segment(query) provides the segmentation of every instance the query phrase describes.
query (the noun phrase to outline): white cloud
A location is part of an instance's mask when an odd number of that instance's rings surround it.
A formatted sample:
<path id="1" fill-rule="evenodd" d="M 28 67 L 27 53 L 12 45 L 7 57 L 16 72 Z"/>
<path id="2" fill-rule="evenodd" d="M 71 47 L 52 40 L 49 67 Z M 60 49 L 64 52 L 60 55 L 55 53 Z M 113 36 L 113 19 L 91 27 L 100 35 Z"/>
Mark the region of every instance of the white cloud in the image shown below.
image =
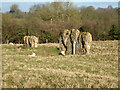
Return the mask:
<path id="1" fill-rule="evenodd" d="M 21 0 L 0 0 L 3 2 L 55 2 L 53 1 L 60 2 L 68 2 L 66 1 L 75 2 L 119 2 L 119 0 L 23 0 L 25 1 Z"/>

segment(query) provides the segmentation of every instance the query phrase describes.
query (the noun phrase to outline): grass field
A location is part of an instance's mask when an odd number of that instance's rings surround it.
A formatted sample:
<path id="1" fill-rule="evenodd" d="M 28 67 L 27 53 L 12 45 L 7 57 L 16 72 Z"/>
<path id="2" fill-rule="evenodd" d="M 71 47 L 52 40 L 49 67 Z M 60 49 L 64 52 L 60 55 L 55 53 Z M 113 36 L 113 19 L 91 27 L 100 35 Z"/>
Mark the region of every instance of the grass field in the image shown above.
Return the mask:
<path id="1" fill-rule="evenodd" d="M 118 41 L 94 41 L 91 48 L 91 54 L 89 55 L 69 55 L 63 56 L 59 55 L 58 44 L 43 44 L 39 45 L 39 47 L 34 49 L 32 48 L 26 48 L 21 46 L 11 45 L 2 45 L 2 88 L 118 88 Z M 34 57 L 27 56 L 33 53 L 34 51 L 37 55 Z"/>

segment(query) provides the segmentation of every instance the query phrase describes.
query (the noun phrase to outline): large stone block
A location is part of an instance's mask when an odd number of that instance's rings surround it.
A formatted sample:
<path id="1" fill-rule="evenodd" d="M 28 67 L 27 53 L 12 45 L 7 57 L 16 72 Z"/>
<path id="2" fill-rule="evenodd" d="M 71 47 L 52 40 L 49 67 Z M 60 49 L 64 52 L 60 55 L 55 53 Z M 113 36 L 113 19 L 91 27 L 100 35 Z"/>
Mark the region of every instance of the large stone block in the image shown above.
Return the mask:
<path id="1" fill-rule="evenodd" d="M 38 47 L 38 38 L 35 36 L 24 36 L 24 46 L 29 47 Z"/>
<path id="2" fill-rule="evenodd" d="M 92 41 L 92 35 L 88 32 L 81 32 L 77 29 L 73 29 L 69 30 L 68 29 L 64 30 L 64 31 L 61 37 L 60 36 L 59 45 L 60 51 L 64 51 L 65 54 L 84 54 L 82 53 L 89 54 L 90 52 L 90 48 Z"/>

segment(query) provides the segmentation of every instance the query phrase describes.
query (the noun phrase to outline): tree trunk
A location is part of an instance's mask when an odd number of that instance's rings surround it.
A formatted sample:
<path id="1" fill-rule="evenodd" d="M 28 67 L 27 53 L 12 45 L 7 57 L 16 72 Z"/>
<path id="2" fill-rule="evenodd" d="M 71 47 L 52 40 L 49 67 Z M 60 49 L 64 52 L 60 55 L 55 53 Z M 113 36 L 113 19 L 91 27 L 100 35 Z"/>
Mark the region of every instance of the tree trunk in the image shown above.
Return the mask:
<path id="1" fill-rule="evenodd" d="M 46 43 L 48 43 L 48 40 L 46 38 Z"/>
<path id="2" fill-rule="evenodd" d="M 7 44 L 9 44 L 9 40 L 7 38 Z"/>

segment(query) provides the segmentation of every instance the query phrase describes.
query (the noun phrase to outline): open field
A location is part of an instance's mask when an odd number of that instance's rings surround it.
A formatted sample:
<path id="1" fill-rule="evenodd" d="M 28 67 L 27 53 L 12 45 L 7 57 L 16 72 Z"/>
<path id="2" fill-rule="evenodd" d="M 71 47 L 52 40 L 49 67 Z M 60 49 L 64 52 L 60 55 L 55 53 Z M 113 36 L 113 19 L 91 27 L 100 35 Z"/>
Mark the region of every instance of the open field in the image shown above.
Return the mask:
<path id="1" fill-rule="evenodd" d="M 39 47 L 34 49 L 32 48 L 26 48 L 19 45 L 2 45 L 2 87 L 5 88 L 56 88 L 118 88 L 118 41 L 94 41 L 91 48 L 91 54 L 86 56 L 87 55 L 78 55 L 72 56 L 74 55 L 69 55 L 63 56 L 59 55 L 58 44 L 43 44 L 39 45 Z M 34 52 L 35 52 L 37 56 L 33 57 L 27 56 L 33 53 Z"/>

